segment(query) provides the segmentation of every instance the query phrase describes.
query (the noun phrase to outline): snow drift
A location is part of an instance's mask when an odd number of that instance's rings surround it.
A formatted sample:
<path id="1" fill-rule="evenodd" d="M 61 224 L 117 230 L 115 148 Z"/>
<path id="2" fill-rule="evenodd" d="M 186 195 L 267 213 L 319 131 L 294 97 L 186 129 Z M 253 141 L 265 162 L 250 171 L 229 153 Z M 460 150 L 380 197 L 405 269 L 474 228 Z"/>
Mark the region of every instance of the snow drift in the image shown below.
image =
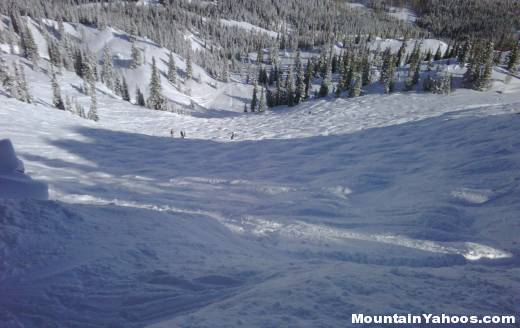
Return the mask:
<path id="1" fill-rule="evenodd" d="M 23 162 L 19 160 L 9 139 L 0 140 L 0 198 L 7 199 L 29 198 L 34 199 L 48 199 L 48 188 L 46 184 L 32 179 L 27 175 L 25 173 Z"/>

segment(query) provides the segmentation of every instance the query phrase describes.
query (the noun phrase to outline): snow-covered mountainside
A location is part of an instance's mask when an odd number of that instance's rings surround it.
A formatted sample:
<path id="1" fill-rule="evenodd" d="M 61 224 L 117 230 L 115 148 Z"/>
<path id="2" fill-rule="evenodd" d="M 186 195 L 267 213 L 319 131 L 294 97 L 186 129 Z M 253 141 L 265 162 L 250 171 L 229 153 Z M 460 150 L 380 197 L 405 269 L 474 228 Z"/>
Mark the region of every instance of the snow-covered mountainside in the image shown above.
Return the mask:
<path id="1" fill-rule="evenodd" d="M 0 92 L 0 139 L 11 139 L 28 175 L 49 185 L 49 200 L 0 199 L 0 327 L 350 327 L 352 313 L 378 314 L 423 313 L 470 315 L 508 315 L 519 313 L 520 235 L 520 79 L 495 67 L 492 89 L 483 93 L 462 88 L 449 95 L 413 92 L 384 95 L 369 87 L 366 95 L 354 98 L 325 97 L 288 108 L 284 106 L 262 113 L 240 113 L 253 88 L 234 77 L 228 83 L 216 81 L 194 64 L 195 80 L 169 85 L 166 79 L 168 52 L 143 38 L 136 41 L 144 54 L 145 65 L 136 70 L 127 69 L 132 44 L 125 33 L 110 28 L 103 31 L 66 23 L 67 34 L 77 35 L 100 60 L 107 45 L 132 89 L 146 90 L 153 56 L 158 62 L 165 96 L 176 102 L 185 113 L 149 110 L 126 102 L 98 83 L 98 123 L 53 107 L 45 41 L 38 23 L 31 26 L 41 52 L 41 66 L 36 70 L 16 54 L 0 54 L 23 64 L 34 103 L 23 103 Z M 74 97 L 88 108 L 89 98 L 81 92 L 82 80 L 69 70 L 58 76 L 62 94 Z M 179 73 L 183 73 L 185 58 L 175 55 Z M 464 72 L 455 64 L 448 69 L 459 76 Z M 429 40 L 429 46 L 434 51 L 442 42 Z"/>

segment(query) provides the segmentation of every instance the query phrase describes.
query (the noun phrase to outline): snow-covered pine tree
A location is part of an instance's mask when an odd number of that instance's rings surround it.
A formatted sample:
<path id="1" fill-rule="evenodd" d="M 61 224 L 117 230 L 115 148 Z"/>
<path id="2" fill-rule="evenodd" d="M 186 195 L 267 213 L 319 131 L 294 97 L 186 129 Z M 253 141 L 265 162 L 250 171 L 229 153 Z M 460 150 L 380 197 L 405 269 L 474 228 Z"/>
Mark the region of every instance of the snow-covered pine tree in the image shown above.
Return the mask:
<path id="1" fill-rule="evenodd" d="M 65 30 L 63 19 L 60 15 L 57 20 L 58 30 L 60 38 L 60 40 L 62 40 L 66 37 Z"/>
<path id="2" fill-rule="evenodd" d="M 14 72 L 14 80 L 16 84 L 16 88 L 17 90 L 16 95 L 16 99 L 21 100 L 19 101 L 24 101 L 24 90 L 22 89 L 22 85 L 19 67 L 20 66 L 16 63 L 15 62 L 13 66 Z"/>
<path id="3" fill-rule="evenodd" d="M 186 80 L 191 80 L 193 77 L 193 69 L 192 64 L 191 51 L 188 50 L 188 53 L 186 61 Z"/>
<path id="4" fill-rule="evenodd" d="M 73 112 L 73 110 L 70 96 L 68 95 L 66 95 L 65 98 L 65 110 L 71 112 Z"/>
<path id="5" fill-rule="evenodd" d="M 114 88 L 114 76 L 112 58 L 108 46 L 105 46 L 103 52 L 103 62 L 101 76 L 101 82 L 103 82 L 109 89 L 113 90 Z"/>
<path id="6" fill-rule="evenodd" d="M 176 84 L 176 80 L 177 76 L 176 69 L 175 60 L 172 52 L 170 51 L 169 55 L 168 68 L 167 78 L 170 83 L 174 85 Z"/>
<path id="7" fill-rule="evenodd" d="M 70 41 L 66 34 L 61 37 L 60 44 L 60 46 L 63 51 L 62 58 L 63 62 L 63 66 L 68 70 L 73 70 L 74 68 L 74 64 L 73 60 L 74 58 L 72 49 Z"/>
<path id="8" fill-rule="evenodd" d="M 131 69 L 135 69 L 142 65 L 142 58 L 141 51 L 139 50 L 134 42 L 133 44 L 132 42 L 131 53 L 131 58 L 130 67 Z"/>
<path id="9" fill-rule="evenodd" d="M 464 66 L 468 61 L 471 56 L 471 52 L 473 51 L 473 46 L 471 42 L 470 41 L 466 41 L 463 45 L 459 47 L 457 58 L 460 65 Z"/>
<path id="10" fill-rule="evenodd" d="M 75 104 L 75 109 L 79 117 L 84 118 L 86 118 L 85 110 L 84 110 L 83 106 L 80 105 L 76 99 Z"/>
<path id="11" fill-rule="evenodd" d="M 122 87 L 121 82 L 119 78 L 116 73 L 116 75 L 114 77 L 114 93 L 118 96 L 122 96 Z"/>
<path id="12" fill-rule="evenodd" d="M 310 95 L 311 86 L 312 82 L 312 74 L 313 74 L 311 61 L 309 59 L 307 62 L 304 78 L 305 88 L 304 95 L 304 99 L 308 99 Z"/>
<path id="13" fill-rule="evenodd" d="M 0 84 L 2 84 L 3 86 L 4 81 L 7 77 L 9 75 L 9 71 L 7 65 L 7 63 L 4 57 L 2 56 L 0 56 Z"/>
<path id="14" fill-rule="evenodd" d="M 250 109 L 251 107 L 251 112 L 255 112 L 257 107 L 258 98 L 257 97 L 257 85 L 256 80 L 254 83 L 252 99 L 251 98 L 251 102 Z"/>
<path id="15" fill-rule="evenodd" d="M 18 99 L 19 97 L 19 85 L 16 80 L 14 76 L 10 73 L 6 62 L 4 58 L 0 56 L 0 75 L 1 83 L 8 95 L 14 98 Z"/>
<path id="16" fill-rule="evenodd" d="M 363 56 L 362 63 L 361 62 L 362 70 L 362 86 L 366 86 L 371 84 L 371 64 L 369 58 L 369 53 L 365 52 Z"/>
<path id="17" fill-rule="evenodd" d="M 489 89 L 491 85 L 491 80 L 493 68 L 493 64 L 494 44 L 491 40 L 485 45 L 485 50 L 482 54 L 481 65 L 481 73 L 477 82 L 476 86 L 478 90 L 483 91 Z"/>
<path id="18" fill-rule="evenodd" d="M 286 85 L 286 98 L 287 104 L 290 108 L 291 107 L 295 105 L 295 100 L 294 102 L 295 97 L 294 88 L 294 81 L 292 69 L 289 67 L 285 85 Z"/>
<path id="19" fill-rule="evenodd" d="M 225 82 L 229 82 L 229 74 L 230 76 L 228 62 L 227 58 L 222 59 L 224 60 L 222 74 L 222 80 Z"/>
<path id="20" fill-rule="evenodd" d="M 91 62 L 90 57 L 87 56 L 82 59 L 81 66 L 81 77 L 82 75 L 84 81 L 83 86 L 83 90 L 85 94 L 89 95 L 91 91 L 90 88 L 93 83 L 96 80 L 94 74 L 93 67 L 96 63 Z"/>
<path id="21" fill-rule="evenodd" d="M 406 41 L 403 41 L 399 50 L 398 50 L 396 62 L 396 65 L 399 67 L 403 65 L 406 54 L 406 49 L 407 45 Z"/>
<path id="22" fill-rule="evenodd" d="M 30 94 L 29 89 L 27 82 L 23 65 L 19 65 L 19 88 L 21 95 L 21 100 L 28 103 L 32 103 L 32 98 Z"/>
<path id="23" fill-rule="evenodd" d="M 11 21 L 9 23 L 8 30 L 6 38 L 6 41 L 9 46 L 9 53 L 11 54 L 15 54 L 15 34 L 13 25 Z"/>
<path id="24" fill-rule="evenodd" d="M 83 77 L 83 54 L 80 49 L 78 49 L 76 48 L 74 52 L 74 68 L 75 72 L 79 77 Z"/>
<path id="25" fill-rule="evenodd" d="M 21 35 L 21 48 L 24 56 L 32 62 L 33 69 L 36 69 L 38 65 L 39 57 L 38 49 L 31 31 L 29 27 L 25 26 Z"/>
<path id="26" fill-rule="evenodd" d="M 442 48 L 441 50 L 441 46 L 439 43 L 439 45 L 434 56 L 434 61 L 438 61 L 442 59 L 443 57 Z"/>
<path id="27" fill-rule="evenodd" d="M 300 102 L 304 101 L 305 95 L 305 75 L 303 67 L 304 66 L 300 63 L 297 67 L 296 65 L 297 70 L 296 87 L 294 100 L 295 104 L 299 104 Z"/>
<path id="28" fill-rule="evenodd" d="M 351 86 L 349 90 L 349 97 L 357 97 L 361 95 L 362 81 L 362 76 L 360 72 L 355 72 L 354 75 L 354 82 Z"/>
<path id="29" fill-rule="evenodd" d="M 331 67 L 330 62 L 327 62 L 326 65 L 325 73 L 320 86 L 319 95 L 321 97 L 325 97 L 329 94 L 331 86 Z"/>
<path id="30" fill-rule="evenodd" d="M 61 110 L 65 109 L 63 101 L 61 96 L 61 92 L 60 88 L 55 72 L 53 71 L 52 73 L 51 82 L 53 94 L 53 106 Z"/>
<path id="31" fill-rule="evenodd" d="M 122 75 L 121 86 L 121 95 L 123 100 L 130 102 L 131 98 L 130 97 L 128 85 L 125 77 L 123 76 Z"/>
<path id="32" fill-rule="evenodd" d="M 260 112 L 264 112 L 266 109 L 266 99 L 265 94 L 263 86 L 262 88 L 259 101 L 258 107 L 258 111 Z"/>
<path id="33" fill-rule="evenodd" d="M 147 100 L 147 106 L 152 109 L 157 110 L 166 110 L 167 108 L 166 100 L 162 94 L 162 88 L 160 78 L 160 74 L 156 64 L 155 56 L 152 59 L 152 70 L 150 82 L 149 87 L 149 97 Z"/>
<path id="34" fill-rule="evenodd" d="M 54 40 L 49 38 L 48 43 L 48 51 L 51 63 L 55 68 L 57 73 L 61 75 L 62 66 L 63 62 L 60 47 L 58 43 Z"/>
<path id="35" fill-rule="evenodd" d="M 143 94 L 139 88 L 140 87 L 136 87 L 136 104 L 142 107 L 145 107 L 146 105 L 145 99 Z"/>
<path id="36" fill-rule="evenodd" d="M 516 42 L 513 48 L 510 53 L 507 66 L 508 71 L 509 71 L 514 73 L 516 70 L 516 66 L 518 65 L 519 59 L 519 55 L 520 47 L 518 42 Z"/>
<path id="37" fill-rule="evenodd" d="M 91 96 L 90 107 L 87 116 L 88 119 L 95 121 L 99 121 L 99 117 L 97 113 L 97 99 L 96 92 L 95 81 L 92 81 L 90 86 L 91 94 L 90 92 Z"/>
<path id="38" fill-rule="evenodd" d="M 391 52 L 391 51 L 388 47 L 383 54 L 383 63 L 381 71 L 380 81 L 383 87 L 385 93 L 390 93 L 392 88 L 392 84 L 394 83 L 395 67 L 395 56 Z"/>
<path id="39" fill-rule="evenodd" d="M 441 85 L 441 89 L 443 94 L 450 94 L 452 90 L 452 81 L 453 79 L 452 74 L 449 73 L 448 70 L 446 70 L 442 78 Z"/>

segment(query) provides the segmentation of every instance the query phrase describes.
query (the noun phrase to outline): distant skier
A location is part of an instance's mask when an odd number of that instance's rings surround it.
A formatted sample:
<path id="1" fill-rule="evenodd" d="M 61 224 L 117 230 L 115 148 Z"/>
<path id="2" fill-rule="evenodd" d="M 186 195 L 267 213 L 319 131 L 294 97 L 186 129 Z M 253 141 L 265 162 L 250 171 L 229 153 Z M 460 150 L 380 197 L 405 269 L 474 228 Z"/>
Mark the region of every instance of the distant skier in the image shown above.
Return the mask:
<path id="1" fill-rule="evenodd" d="M 172 138 L 174 138 L 174 131 L 172 128 L 170 132 Z"/>
<path id="2" fill-rule="evenodd" d="M 236 135 L 235 132 L 232 132 L 231 136 L 231 140 L 235 140 L 234 139 Z"/>
<path id="3" fill-rule="evenodd" d="M 184 139 L 186 135 L 186 133 L 185 132 L 181 130 L 180 132 L 181 138 L 183 138 Z"/>

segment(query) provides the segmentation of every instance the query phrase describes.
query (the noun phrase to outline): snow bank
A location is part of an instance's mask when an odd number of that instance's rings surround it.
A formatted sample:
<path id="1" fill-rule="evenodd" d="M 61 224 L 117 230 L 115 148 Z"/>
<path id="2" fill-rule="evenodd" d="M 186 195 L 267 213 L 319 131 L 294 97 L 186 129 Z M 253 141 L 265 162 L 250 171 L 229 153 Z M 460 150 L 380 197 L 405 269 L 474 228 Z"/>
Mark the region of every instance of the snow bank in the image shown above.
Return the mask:
<path id="1" fill-rule="evenodd" d="M 17 157 L 11 142 L 9 139 L 0 140 L 0 198 L 8 199 L 17 198 L 48 199 L 48 189 L 46 184 L 33 180 L 23 172 L 25 171 L 23 163 Z"/>

